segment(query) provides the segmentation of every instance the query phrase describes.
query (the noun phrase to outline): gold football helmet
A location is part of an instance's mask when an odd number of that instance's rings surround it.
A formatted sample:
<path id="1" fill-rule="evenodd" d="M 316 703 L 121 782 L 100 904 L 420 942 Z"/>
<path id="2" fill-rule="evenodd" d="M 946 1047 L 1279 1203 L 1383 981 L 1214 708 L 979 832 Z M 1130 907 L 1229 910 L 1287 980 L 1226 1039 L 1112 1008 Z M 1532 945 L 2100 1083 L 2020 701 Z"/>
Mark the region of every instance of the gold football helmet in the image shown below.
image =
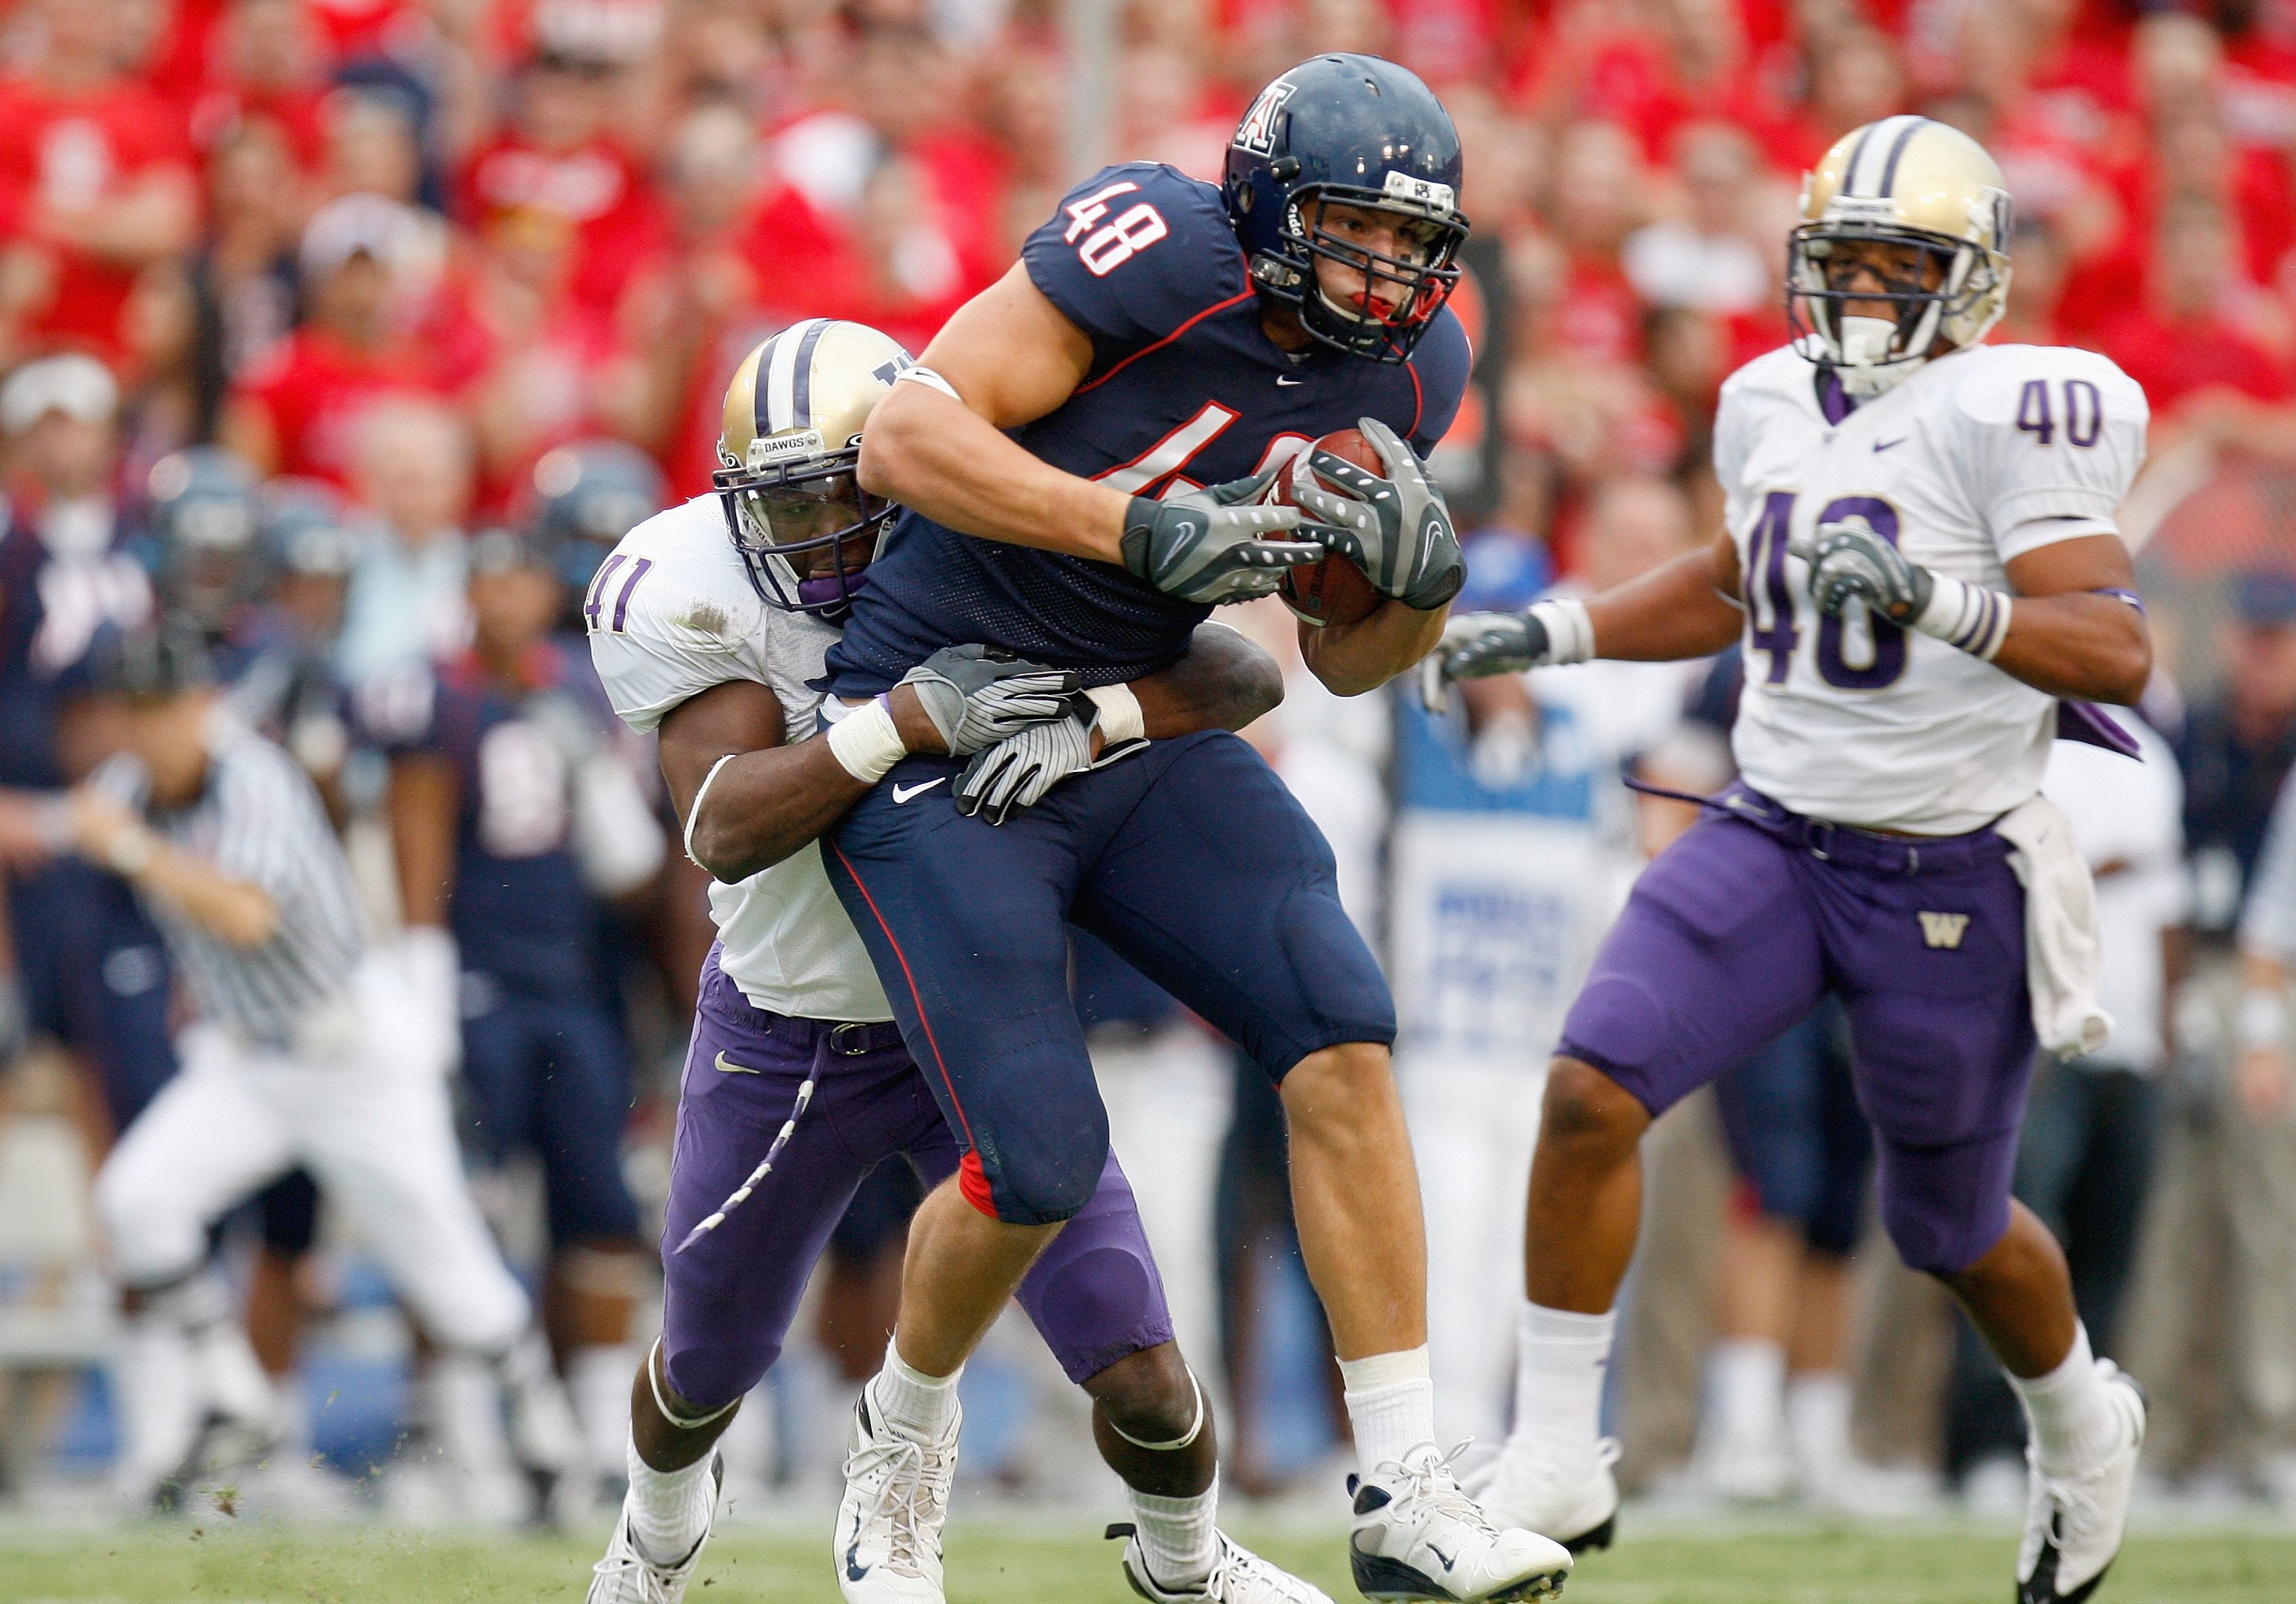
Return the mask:
<path id="1" fill-rule="evenodd" d="M 736 371 L 726 393 L 715 484 L 729 532 L 763 601 L 783 610 L 839 617 L 849 606 L 861 572 L 880 552 L 898 508 L 861 490 L 856 477 L 862 430 L 869 413 L 913 360 L 897 341 L 871 327 L 849 321 L 814 318 L 795 323 L 751 349 Z"/>
<path id="2" fill-rule="evenodd" d="M 1920 369 L 1940 338 L 1959 348 L 1979 343 L 2002 315 L 2010 277 L 2011 200 L 1999 166 L 1975 140 L 1943 122 L 1900 114 L 1869 124 L 1841 137 L 1805 180 L 1800 215 L 1789 248 L 1788 311 L 1798 349 L 1811 360 L 1832 366 L 1852 397 L 1875 396 Z M 1857 241 L 1914 248 L 1898 254 L 1902 270 L 1877 275 L 1871 255 L 1858 252 L 1866 287 L 1853 287 L 1843 247 Z M 1849 306 L 1883 302 L 1895 307 L 1892 319 L 1857 315 Z M 1885 279 L 1882 290 L 1870 287 L 1874 276 Z"/>

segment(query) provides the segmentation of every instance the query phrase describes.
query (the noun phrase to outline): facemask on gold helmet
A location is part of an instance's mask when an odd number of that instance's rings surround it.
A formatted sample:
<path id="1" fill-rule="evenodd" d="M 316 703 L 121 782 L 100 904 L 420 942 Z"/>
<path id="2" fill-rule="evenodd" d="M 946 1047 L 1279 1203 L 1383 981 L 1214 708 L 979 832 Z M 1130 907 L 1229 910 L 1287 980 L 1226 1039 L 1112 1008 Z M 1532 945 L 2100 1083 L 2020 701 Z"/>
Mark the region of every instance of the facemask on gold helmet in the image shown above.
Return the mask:
<path id="1" fill-rule="evenodd" d="M 1999 167 L 1977 142 L 1947 125 L 1909 114 L 1885 119 L 1845 135 L 1805 179 L 1801 222 L 1791 238 L 1787 291 L 1788 312 L 1798 350 L 1834 370 L 1846 391 L 1861 399 L 1880 394 L 1921 368 L 1940 340 L 1956 348 L 1978 344 L 2003 313 L 2008 286 L 2012 206 Z"/>
<path id="2" fill-rule="evenodd" d="M 761 599 L 776 608 L 833 618 L 843 616 L 891 526 L 897 507 L 860 489 L 857 474 L 863 427 L 869 413 L 912 360 L 898 342 L 865 324 L 813 318 L 793 325 L 753 348 L 737 370 L 726 395 L 715 484 L 729 534 Z"/>

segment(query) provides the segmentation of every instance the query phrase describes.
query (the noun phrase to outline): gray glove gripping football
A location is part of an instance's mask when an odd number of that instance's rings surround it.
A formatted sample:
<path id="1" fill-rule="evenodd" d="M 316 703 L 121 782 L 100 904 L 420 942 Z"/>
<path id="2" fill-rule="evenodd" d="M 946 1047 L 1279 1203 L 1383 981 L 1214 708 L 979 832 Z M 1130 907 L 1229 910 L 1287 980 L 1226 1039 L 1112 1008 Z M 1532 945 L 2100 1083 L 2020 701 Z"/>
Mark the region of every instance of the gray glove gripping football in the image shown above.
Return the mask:
<path id="1" fill-rule="evenodd" d="M 1920 618 L 1931 600 L 1935 582 L 1930 571 L 1908 560 L 1860 516 L 1818 527 L 1814 544 L 1790 548 L 1809 563 L 1808 591 L 1813 603 L 1824 617 L 1839 618 L 1851 599 L 1862 600 L 1874 613 L 1903 625 Z"/>
<path id="2" fill-rule="evenodd" d="M 1358 429 L 1377 453 L 1387 471 L 1384 478 L 1321 449 L 1297 460 L 1291 487 L 1293 502 L 1331 529 L 1324 542 L 1360 567 L 1376 590 L 1415 610 L 1431 611 L 1447 603 L 1464 585 L 1464 562 L 1445 499 L 1410 446 L 1383 422 L 1369 417 L 1359 419 Z"/>
<path id="3" fill-rule="evenodd" d="M 1271 469 L 1251 478 L 1183 492 L 1162 501 L 1135 495 L 1130 503 L 1120 544 L 1126 568 L 1166 593 L 1193 603 L 1218 604 L 1246 601 L 1275 592 L 1285 569 L 1322 559 L 1321 530 L 1305 520 L 1298 509 L 1256 504 L 1278 470 Z M 1296 540 L 1273 539 L 1267 536 L 1300 529 L 1313 537 Z"/>
<path id="4" fill-rule="evenodd" d="M 904 675 L 899 683 L 913 686 L 922 706 L 953 757 L 968 757 L 1032 724 L 1061 716 L 1065 699 L 1079 688 L 1075 672 L 1048 668 L 994 647 L 968 643 L 941 649 Z"/>
<path id="5" fill-rule="evenodd" d="M 1037 804 L 1060 782 L 1076 773 L 1103 767 L 1146 747 L 1144 739 L 1104 747 L 1097 759 L 1092 756 L 1091 742 L 1100 710 L 1089 698 L 1080 693 L 1070 697 L 1059 716 L 1029 725 L 976 756 L 959 777 L 954 799 L 957 812 L 967 816 L 982 815 L 994 826 Z"/>

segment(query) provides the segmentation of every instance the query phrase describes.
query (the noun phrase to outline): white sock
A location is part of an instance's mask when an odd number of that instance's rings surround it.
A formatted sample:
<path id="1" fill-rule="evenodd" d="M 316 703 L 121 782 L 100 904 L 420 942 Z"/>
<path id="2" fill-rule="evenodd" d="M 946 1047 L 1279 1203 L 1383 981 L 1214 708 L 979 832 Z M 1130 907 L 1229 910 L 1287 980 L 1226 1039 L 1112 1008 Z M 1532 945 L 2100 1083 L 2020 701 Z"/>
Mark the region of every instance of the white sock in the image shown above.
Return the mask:
<path id="1" fill-rule="evenodd" d="M 1128 1500 L 1135 1515 L 1137 1536 L 1149 1574 L 1165 1592 L 1181 1592 L 1197 1588 L 1209 1577 L 1217 1552 L 1217 1510 L 1218 1486 L 1217 1476 L 1201 1494 L 1185 1497 L 1150 1495 L 1127 1486 Z"/>
<path id="2" fill-rule="evenodd" d="M 592 1469 L 602 1478 L 621 1474 L 629 1423 L 632 1382 L 642 1357 L 636 1344 L 590 1344 L 575 1347 L 569 1355 L 565 1378 L 567 1393 L 579 1425 Z"/>
<path id="3" fill-rule="evenodd" d="M 711 1453 L 680 1470 L 655 1470 L 641 1458 L 633 1437 L 626 1438 L 626 1463 L 628 1485 L 626 1505 L 634 1535 L 645 1557 L 662 1564 L 682 1559 L 708 1531 L 714 1491 L 706 1498 L 696 1491 L 710 1483 Z"/>
<path id="4" fill-rule="evenodd" d="M 1725 1338 L 1715 1343 L 1708 1357 L 1711 1423 L 1721 1441 L 1735 1447 L 1751 1444 L 1766 1446 L 1779 1445 L 1783 1436 L 1786 1356 L 1781 1345 L 1760 1338 Z"/>
<path id="5" fill-rule="evenodd" d="M 1509 1437 L 1509 1450 L 1524 1452 L 1574 1479 L 1592 1475 L 1595 1468 L 1604 1378 L 1615 1328 L 1616 1311 L 1592 1315 L 1547 1308 L 1525 1301 L 1520 1309 L 1514 1423 Z"/>
<path id="6" fill-rule="evenodd" d="M 1369 1477 L 1383 1464 L 1401 1462 L 1414 1449 L 1434 1444 L 1434 1395 L 1427 1346 L 1340 1363 L 1344 1386 L 1343 1396 L 1363 1474 Z"/>
<path id="7" fill-rule="evenodd" d="M 907 1364 L 890 1342 L 883 1367 L 869 1385 L 868 1393 L 884 1421 L 904 1436 L 923 1442 L 936 1442 L 947 1435 L 958 1406 L 958 1384 L 964 1366 L 947 1377 L 931 1377 Z"/>
<path id="8" fill-rule="evenodd" d="M 506 1471 L 513 1462 L 502 1417 L 503 1397 L 492 1362 L 459 1349 L 436 1352 L 419 1381 L 417 1395 L 436 1443 L 448 1462 L 463 1469 L 484 1472 Z"/>
<path id="9" fill-rule="evenodd" d="M 2083 1469 L 2112 1450 L 2121 1426 L 2105 1390 L 2085 1328 L 2078 1325 L 2071 1349 L 2061 1364 L 2046 1375 L 2030 1379 L 2009 1376 L 2010 1382 L 2023 1404 L 2034 1444 L 2045 1469 Z"/>
<path id="10" fill-rule="evenodd" d="M 308 1407 L 299 1376 L 292 1372 L 271 1379 L 275 1405 L 275 1417 L 277 1439 L 273 1456 L 275 1462 L 308 1465 L 314 1460 Z"/>
<path id="11" fill-rule="evenodd" d="M 1826 1489 L 1850 1463 L 1849 1430 L 1853 1392 L 1848 1376 L 1841 1371 L 1807 1371 L 1790 1377 L 1785 1397 L 1787 1430 L 1796 1466 L 1805 1487 Z"/>

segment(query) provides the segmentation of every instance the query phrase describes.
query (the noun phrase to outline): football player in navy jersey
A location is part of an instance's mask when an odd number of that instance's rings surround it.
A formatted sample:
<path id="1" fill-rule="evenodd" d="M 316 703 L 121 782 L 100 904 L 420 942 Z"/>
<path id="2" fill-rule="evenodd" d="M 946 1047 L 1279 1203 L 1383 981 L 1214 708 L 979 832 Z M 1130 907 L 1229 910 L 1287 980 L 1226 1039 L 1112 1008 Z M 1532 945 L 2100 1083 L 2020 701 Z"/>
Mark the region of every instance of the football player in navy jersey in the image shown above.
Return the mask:
<path id="1" fill-rule="evenodd" d="M 551 1254 L 542 1308 L 600 1483 L 619 1482 L 627 1381 L 638 1361 L 627 1330 L 641 1285 L 638 1212 L 621 1173 L 621 1143 L 630 1103 L 629 1051 L 618 1019 L 599 993 L 598 898 L 625 894 L 651 881 L 666 843 L 628 766 L 612 748 L 619 730 L 584 652 L 550 635 L 562 604 L 551 551 L 498 529 L 472 544 L 472 649 L 459 659 L 370 683 L 360 691 L 362 721 L 393 757 L 389 801 L 406 923 L 453 945 L 458 967 L 462 1068 L 482 1150 L 496 1164 L 523 1147 L 542 1160 Z"/>
<path id="2" fill-rule="evenodd" d="M 73 752 L 71 700 L 92 643 L 104 627 L 136 627 L 152 614 L 153 587 L 114 495 L 119 458 L 116 382 L 98 361 L 68 354 L 20 365 L 0 389 L 0 419 L 20 472 L 18 501 L 0 514 L 0 855 L 14 960 L 13 979 L 0 969 L 0 1052 L 18 1028 L 49 1035 L 92 1060 L 115 1131 L 126 1128 L 176 1068 L 168 1025 L 170 970 L 160 936 L 122 879 L 67 853 L 61 789 L 86 762 Z"/>
<path id="3" fill-rule="evenodd" d="M 1570 1564 L 1559 1544 L 1492 1525 L 1460 1490 L 1434 1438 L 1424 1318 L 1425 1250 L 1416 1179 L 1390 1068 L 1394 1010 L 1380 969 L 1338 902 L 1332 851 L 1262 759 L 1224 731 L 1147 745 L 1125 683 L 1176 661 L 1211 605 L 1273 592 L 1287 567 L 1337 551 L 1359 565 L 1385 600 L 1360 621 L 1302 631 L 1310 667 L 1343 694 L 1374 689 L 1431 647 L 1464 571 L 1446 507 L 1420 463 L 1460 404 L 1472 353 L 1447 300 L 1468 224 L 1456 209 L 1461 149 L 1447 113 L 1413 74 L 1371 56 L 1324 55 L 1264 88 L 1235 133 L 1222 187 L 1149 163 L 1111 168 L 1082 184 L 1026 242 L 1020 265 L 958 312 L 873 414 L 859 461 L 863 488 L 907 508 L 851 599 L 851 619 L 828 657 L 832 749 L 872 790 L 824 839 L 827 871 L 868 947 L 907 1041 L 965 1150 L 956 1177 L 928 1197 L 913 1227 L 890 1370 L 935 1378 L 955 1373 L 1043 1246 L 1089 1199 L 1108 1151 L 1108 1126 L 1068 986 L 1067 920 L 1085 928 L 1241 1044 L 1283 1089 L 1303 1248 L 1340 1353 L 1360 1462 L 1349 1546 L 1357 1587 L 1379 1599 L 1515 1600 L 1551 1593 Z M 1076 673 L 1085 688 L 1064 716 L 1024 730 L 972 761 L 905 754 L 882 699 L 913 663 L 965 642 Z M 1295 477 L 1292 508 L 1261 505 L 1266 489 L 1323 434 L 1358 426 L 1381 454 L 1381 475 L 1316 453 L 1337 495 Z"/>

